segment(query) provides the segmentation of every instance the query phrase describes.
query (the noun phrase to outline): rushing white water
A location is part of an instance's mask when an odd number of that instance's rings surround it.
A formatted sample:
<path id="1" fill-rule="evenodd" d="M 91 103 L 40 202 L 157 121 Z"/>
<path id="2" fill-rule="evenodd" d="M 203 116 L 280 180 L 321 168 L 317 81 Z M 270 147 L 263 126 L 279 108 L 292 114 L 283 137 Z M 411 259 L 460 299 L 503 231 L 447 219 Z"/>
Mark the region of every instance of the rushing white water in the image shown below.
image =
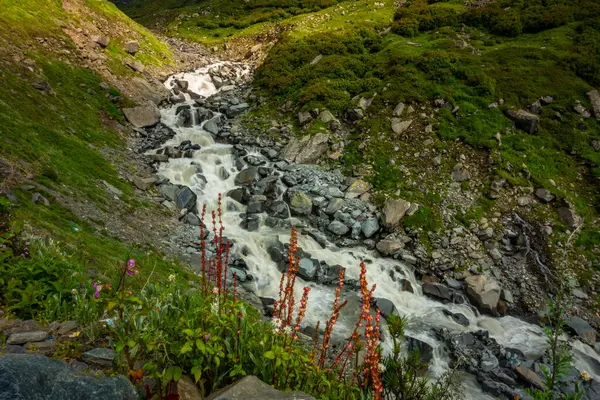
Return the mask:
<path id="1" fill-rule="evenodd" d="M 431 344 L 434 349 L 434 359 L 430 367 L 430 373 L 434 376 L 440 375 L 447 367 L 447 359 L 442 352 L 440 343 L 430 334 L 431 328 L 445 328 L 453 332 L 475 331 L 483 328 L 503 346 L 519 349 L 527 356 L 533 358 L 543 354 L 547 345 L 542 328 L 511 317 L 495 318 L 477 315 L 469 305 L 442 304 L 422 295 L 421 287 L 411 268 L 396 260 L 381 257 L 365 248 L 338 248 L 330 243 L 325 249 L 309 236 L 299 235 L 299 246 L 314 257 L 331 265 L 339 264 L 346 268 L 346 278 L 358 279 L 361 260 L 369 260 L 367 267 L 367 279 L 370 284 L 376 284 L 375 296 L 389 299 L 408 320 L 407 334 Z M 207 205 L 208 209 L 215 209 L 219 193 L 224 194 L 235 187 L 234 179 L 237 173 L 230 145 L 216 143 L 210 134 L 197 126 L 188 128 L 177 126 L 176 106 L 162 110 L 162 121 L 177 133 L 166 145 L 178 146 L 184 139 L 201 146 L 201 150 L 195 152 L 193 158 L 172 159 L 160 165 L 159 173 L 174 183 L 189 186 L 198 196 L 198 203 Z M 277 239 L 284 243 L 289 240 L 289 232 L 268 227 L 262 223 L 257 231 L 249 232 L 240 227 L 240 215 L 246 207 L 225 196 L 223 200 L 225 235 L 246 249 L 243 258 L 255 279 L 252 283 L 254 291 L 260 296 L 277 297 L 281 274 L 267 252 L 268 245 Z M 298 277 L 296 287 L 298 299 L 304 286 L 311 287 L 305 324 L 315 325 L 318 320 L 323 322 L 329 317 L 334 296 L 334 288 L 303 281 Z M 208 73 L 211 69 L 224 65 L 222 63 L 191 72 L 178 74 L 168 79 L 164 85 L 171 89 L 175 79 L 183 79 L 189 82 L 189 89 L 202 96 L 207 97 L 218 92 Z M 358 295 L 346 294 L 349 303 L 338 321 L 335 333 L 341 337 L 349 337 L 359 313 L 360 303 Z M 492 399 L 479 389 L 473 379 L 467 379 L 464 385 L 470 399 Z M 465 327 L 455 322 L 443 313 L 444 309 L 465 315 L 471 324 Z M 396 278 L 400 275 L 411 282 L 415 293 L 400 290 L 400 283 L 392 278 L 389 271 L 396 271 Z M 577 350 L 593 358 L 599 357 L 591 347 L 581 344 Z M 198 178 L 196 165 L 200 165 L 207 183 Z M 578 357 L 576 362 L 584 368 L 590 368 L 583 357 Z M 229 172 L 229 178 L 222 179 L 221 168 Z M 388 340 L 382 344 L 388 351 L 392 341 Z M 237 75 L 244 74 L 246 70 L 240 70 Z M 194 104 L 187 95 L 188 104 Z"/>

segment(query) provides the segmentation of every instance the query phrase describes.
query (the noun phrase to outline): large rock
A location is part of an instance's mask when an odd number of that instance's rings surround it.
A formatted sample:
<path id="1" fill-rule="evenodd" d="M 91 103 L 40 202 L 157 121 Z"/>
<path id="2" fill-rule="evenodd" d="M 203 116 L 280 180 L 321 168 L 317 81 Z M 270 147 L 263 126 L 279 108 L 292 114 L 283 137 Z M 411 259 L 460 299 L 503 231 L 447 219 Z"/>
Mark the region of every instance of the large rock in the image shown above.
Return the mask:
<path id="1" fill-rule="evenodd" d="M 89 364 L 94 364 L 98 366 L 106 367 L 110 367 L 113 365 L 116 355 L 115 351 L 111 349 L 107 348 L 95 348 L 88 351 L 83 354 L 83 360 Z"/>
<path id="2" fill-rule="evenodd" d="M 410 207 L 411 203 L 405 200 L 401 199 L 388 199 L 385 204 L 383 210 L 383 216 L 382 221 L 384 225 L 388 230 L 392 230 L 399 226 L 400 222 Z"/>
<path id="3" fill-rule="evenodd" d="M 134 400 L 139 399 L 135 388 L 124 376 L 101 378 L 74 374 L 67 364 L 63 360 L 50 359 L 38 354 L 5 354 L 0 357 L 0 400 L 84 400 L 95 399 L 118 400 Z"/>
<path id="4" fill-rule="evenodd" d="M 544 188 L 537 188 L 535 194 L 543 203 L 548 203 L 555 199 L 555 196 L 548 190 Z"/>
<path id="5" fill-rule="evenodd" d="M 188 187 L 184 185 L 177 193 L 175 199 L 175 204 L 181 209 L 186 209 L 189 211 L 193 211 L 195 207 L 197 199 L 197 195 Z"/>
<path id="6" fill-rule="evenodd" d="M 449 288 L 444 285 L 439 283 L 429 282 L 424 282 L 422 286 L 423 293 L 428 296 L 443 300 L 451 300 L 451 294 Z"/>
<path id="7" fill-rule="evenodd" d="M 459 182 L 467 181 L 471 179 L 471 175 L 467 168 L 466 168 L 461 164 L 457 164 L 453 169 L 451 176 L 454 181 Z"/>
<path id="8" fill-rule="evenodd" d="M 596 119 L 600 120 L 600 92 L 597 90 L 593 90 L 587 93 L 589 100 L 592 105 L 592 106 Z"/>
<path id="9" fill-rule="evenodd" d="M 483 275 L 474 275 L 466 278 L 467 290 L 467 294 L 480 310 L 494 313 L 501 295 L 501 288 L 496 281 Z"/>
<path id="10" fill-rule="evenodd" d="M 528 368 L 523 364 L 519 364 L 515 369 L 515 371 L 520 378 L 531 386 L 543 390 L 545 389 L 543 382 L 539 375 L 538 375 L 533 371 Z"/>
<path id="11" fill-rule="evenodd" d="M 336 235 L 340 236 L 344 235 L 348 233 L 349 229 L 346 225 L 339 221 L 335 220 L 329 224 L 327 228 L 328 230 Z"/>
<path id="12" fill-rule="evenodd" d="M 123 112 L 126 118 L 135 128 L 139 128 L 150 127 L 157 125 L 160 121 L 160 113 L 155 104 L 151 102 L 149 102 L 143 105 L 131 108 L 124 108 Z"/>
<path id="13" fill-rule="evenodd" d="M 360 179 L 358 179 L 351 183 L 346 192 L 345 196 L 347 199 L 351 199 L 359 197 L 363 194 L 371 190 L 371 185 L 368 183 Z"/>
<path id="14" fill-rule="evenodd" d="M 192 380 L 189 376 L 183 376 L 177 383 L 177 394 L 179 395 L 178 400 L 202 400 L 202 396 L 200 390 Z"/>
<path id="15" fill-rule="evenodd" d="M 578 336 L 585 342 L 591 346 L 595 345 L 596 339 L 596 331 L 591 325 L 581 318 L 577 316 L 571 316 L 566 322 L 566 326 L 567 330 L 574 334 Z"/>
<path id="16" fill-rule="evenodd" d="M 313 259 L 307 258 L 301 258 L 298 267 L 298 274 L 301 278 L 305 280 L 309 280 L 309 281 L 314 279 L 317 273 L 318 261 Z"/>
<path id="17" fill-rule="evenodd" d="M 124 50 L 128 53 L 132 55 L 136 54 L 139 50 L 139 43 L 136 41 L 132 41 L 134 40 L 130 41 L 129 41 L 124 44 Z"/>
<path id="18" fill-rule="evenodd" d="M 170 91 L 161 83 L 157 81 L 148 81 L 137 76 L 129 80 L 128 84 L 145 99 L 148 99 L 157 105 L 170 96 Z"/>
<path id="19" fill-rule="evenodd" d="M 312 396 L 297 391 L 287 392 L 281 392 L 273 388 L 269 385 L 263 382 L 258 378 L 254 376 L 246 376 L 240 380 L 210 395 L 206 400 L 293 400 L 315 400 Z"/>
<path id="20" fill-rule="evenodd" d="M 44 340 L 48 337 L 48 333 L 45 331 L 34 331 L 32 332 L 23 332 L 13 333 L 8 339 L 6 343 L 10 345 L 21 345 L 30 342 L 39 342 Z"/>
<path id="21" fill-rule="evenodd" d="M 507 113 L 509 117 L 515 121 L 515 126 L 520 129 L 530 134 L 537 132 L 538 128 L 539 120 L 539 116 L 521 109 L 519 110 L 508 110 Z"/>
<path id="22" fill-rule="evenodd" d="M 302 191 L 288 191 L 286 194 L 286 198 L 291 210 L 293 214 L 300 215 L 308 215 L 311 213 L 313 204 L 311 198 Z"/>
<path id="23" fill-rule="evenodd" d="M 106 48 L 108 45 L 110 41 L 109 37 L 105 35 L 95 35 L 97 36 L 92 36 L 92 41 L 97 44 L 103 48 Z"/>
<path id="24" fill-rule="evenodd" d="M 410 336 L 406 336 L 406 342 L 408 351 L 418 351 L 420 358 L 423 362 L 429 363 L 433 358 L 433 347 L 429 344 L 419 339 Z"/>
<path id="25" fill-rule="evenodd" d="M 395 314 L 396 314 L 397 316 L 398 312 L 393 302 L 385 298 L 376 298 L 374 304 L 375 302 L 375 307 L 380 310 L 382 316 L 385 318 Z"/>
<path id="26" fill-rule="evenodd" d="M 367 218 L 362 224 L 361 228 L 362 232 L 366 238 L 369 238 L 379 231 L 380 227 L 378 218 Z"/>
<path id="27" fill-rule="evenodd" d="M 391 123 L 391 128 L 393 132 L 397 134 L 401 134 L 405 132 L 410 126 L 412 124 L 412 120 L 402 120 L 398 118 L 392 118 Z"/>
<path id="28" fill-rule="evenodd" d="M 391 255 L 404 248 L 405 244 L 403 241 L 395 238 L 386 238 L 386 239 L 379 241 L 376 246 L 377 250 L 383 254 L 387 256 Z"/>
<path id="29" fill-rule="evenodd" d="M 312 164 L 316 163 L 319 159 L 328 149 L 329 134 L 319 133 L 310 138 L 306 144 L 300 151 L 296 157 L 294 161 L 299 164 Z"/>
<path id="30" fill-rule="evenodd" d="M 241 171 L 235 178 L 233 182 L 237 185 L 247 185 L 258 179 L 260 176 L 258 172 L 258 168 L 256 167 L 252 167 Z"/>
<path id="31" fill-rule="evenodd" d="M 575 211 L 567 207 L 561 207 L 557 209 L 557 213 L 558 213 L 569 228 L 573 229 L 579 226 L 582 222 L 582 218 L 574 212 Z"/>
<path id="32" fill-rule="evenodd" d="M 298 114 L 298 118 L 300 125 L 304 125 L 310 123 L 308 122 L 312 121 L 312 117 L 310 113 L 311 112 L 299 112 Z"/>

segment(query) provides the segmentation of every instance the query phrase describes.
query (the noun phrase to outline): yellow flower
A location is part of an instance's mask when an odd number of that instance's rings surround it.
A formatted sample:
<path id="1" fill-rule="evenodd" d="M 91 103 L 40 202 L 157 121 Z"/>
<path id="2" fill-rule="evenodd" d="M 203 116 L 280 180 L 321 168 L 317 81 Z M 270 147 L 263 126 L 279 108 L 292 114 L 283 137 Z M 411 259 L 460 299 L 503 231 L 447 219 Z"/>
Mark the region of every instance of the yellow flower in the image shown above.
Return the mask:
<path id="1" fill-rule="evenodd" d="M 581 371 L 580 374 L 581 378 L 585 381 L 588 382 L 592 379 L 587 371 Z"/>
<path id="2" fill-rule="evenodd" d="M 168 278 L 170 282 L 173 282 L 175 279 L 175 275 L 171 274 Z"/>

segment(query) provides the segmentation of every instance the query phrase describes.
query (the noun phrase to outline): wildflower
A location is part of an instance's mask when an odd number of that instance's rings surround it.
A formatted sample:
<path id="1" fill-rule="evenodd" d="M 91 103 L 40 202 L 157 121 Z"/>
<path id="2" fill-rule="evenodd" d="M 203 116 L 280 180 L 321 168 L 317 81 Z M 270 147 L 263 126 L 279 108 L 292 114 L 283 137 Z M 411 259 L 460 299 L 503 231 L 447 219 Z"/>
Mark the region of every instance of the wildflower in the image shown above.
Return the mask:
<path id="1" fill-rule="evenodd" d="M 168 278 L 170 282 L 173 282 L 175 279 L 175 275 L 171 274 Z"/>
<path id="2" fill-rule="evenodd" d="M 77 295 L 78 292 L 77 289 L 75 289 L 75 288 L 71 290 L 72 295 Z"/>
<path id="3" fill-rule="evenodd" d="M 588 382 L 592 379 L 587 371 L 581 371 L 580 376 L 584 381 Z"/>
<path id="4" fill-rule="evenodd" d="M 281 326 L 282 322 L 280 318 L 273 318 L 271 321 L 272 325 L 276 328 L 279 328 Z"/>
<path id="5" fill-rule="evenodd" d="M 204 336 L 204 341 L 207 342 L 208 342 L 209 338 L 210 340 L 211 335 L 212 334 L 208 333 Z"/>
<path id="6" fill-rule="evenodd" d="M 219 288 L 217 287 L 213 287 L 212 292 L 212 293 L 216 295 L 217 294 L 219 294 Z"/>
<path id="7" fill-rule="evenodd" d="M 102 289 L 103 285 L 101 285 L 96 282 L 92 282 L 92 286 L 94 287 L 95 291 L 94 296 L 95 298 L 99 298 L 100 296 L 100 292 Z"/>
<path id="8" fill-rule="evenodd" d="M 279 334 L 281 332 L 280 328 L 275 328 L 273 332 L 276 334 Z"/>
<path id="9" fill-rule="evenodd" d="M 380 363 L 377 366 L 378 371 L 381 373 L 385 372 L 386 370 L 386 368 L 384 364 Z"/>
<path id="10" fill-rule="evenodd" d="M 132 276 L 139 273 L 139 271 L 135 269 L 136 263 L 134 259 L 130 259 L 127 264 L 126 273 L 130 276 Z"/>
<path id="11" fill-rule="evenodd" d="M 291 336 L 292 332 L 292 330 L 291 326 L 285 326 L 283 329 L 284 334 L 290 336 Z"/>
<path id="12" fill-rule="evenodd" d="M 218 314 L 219 305 L 217 301 L 216 301 L 211 304 L 211 312 L 214 314 Z"/>

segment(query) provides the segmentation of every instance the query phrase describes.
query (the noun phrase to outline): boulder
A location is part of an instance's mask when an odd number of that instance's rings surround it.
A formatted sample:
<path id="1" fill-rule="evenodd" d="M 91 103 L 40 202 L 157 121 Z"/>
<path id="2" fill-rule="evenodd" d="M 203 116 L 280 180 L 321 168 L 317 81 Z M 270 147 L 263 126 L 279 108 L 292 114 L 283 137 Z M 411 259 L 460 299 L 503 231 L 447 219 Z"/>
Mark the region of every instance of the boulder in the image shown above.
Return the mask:
<path id="1" fill-rule="evenodd" d="M 149 102 L 143 105 L 131 108 L 125 108 L 122 110 L 126 118 L 135 128 L 139 128 L 150 127 L 157 125 L 160 121 L 161 116 L 159 111 L 154 103 Z"/>
<path id="2" fill-rule="evenodd" d="M 145 79 L 136 76 L 128 80 L 128 84 L 132 86 L 135 91 L 140 93 L 144 99 L 148 99 L 157 105 L 170 96 L 170 92 L 161 82 L 155 81 L 148 81 Z"/>
<path id="3" fill-rule="evenodd" d="M 371 190 L 371 185 L 368 183 L 360 179 L 358 179 L 352 182 L 346 191 L 345 197 L 348 199 L 351 199 L 359 197 L 363 194 Z"/>
<path id="4" fill-rule="evenodd" d="M 334 214 L 338 211 L 345 205 L 345 201 L 339 198 L 335 198 L 330 201 L 325 210 L 325 213 L 330 215 Z"/>
<path id="5" fill-rule="evenodd" d="M 410 126 L 412 124 L 412 120 L 402 120 L 399 118 L 392 118 L 391 123 L 391 128 L 393 132 L 397 134 L 401 134 L 405 132 Z"/>
<path id="6" fill-rule="evenodd" d="M 196 385 L 193 381 L 189 376 L 183 376 L 177 383 L 177 392 L 179 400 L 202 400 L 203 398 L 200 391 Z"/>
<path id="7" fill-rule="evenodd" d="M 124 50 L 128 53 L 132 55 L 136 54 L 139 50 L 139 43 L 136 41 L 132 41 L 134 40 L 130 41 L 129 41 L 124 44 Z"/>
<path id="8" fill-rule="evenodd" d="M 362 223 L 361 228 L 362 232 L 366 238 L 369 238 L 379 231 L 380 227 L 378 218 L 368 218 Z"/>
<path id="9" fill-rule="evenodd" d="M 307 195 L 304 192 L 295 190 L 291 192 L 289 190 L 286 194 L 286 198 L 291 210 L 293 214 L 298 215 L 308 215 L 311 213 L 313 204 L 312 203 L 312 199 Z"/>
<path id="10" fill-rule="evenodd" d="M 243 170 L 235 177 L 234 182 L 237 185 L 248 185 L 259 178 L 260 176 L 258 172 L 258 168 L 256 167 L 251 167 L 244 170 Z"/>
<path id="11" fill-rule="evenodd" d="M 320 113 L 319 117 L 321 121 L 325 124 L 329 124 L 331 122 L 336 120 L 335 116 L 328 110 L 324 110 Z"/>
<path id="12" fill-rule="evenodd" d="M 530 134 L 537 132 L 538 128 L 539 120 L 539 116 L 524 110 L 520 109 L 521 110 L 508 110 L 507 113 L 509 117 L 515 121 L 515 126 L 520 129 Z"/>
<path id="13" fill-rule="evenodd" d="M 376 246 L 377 250 L 383 254 L 387 256 L 392 255 L 398 251 L 404 248 L 405 244 L 404 242 L 398 239 L 394 238 L 386 238 L 386 239 L 379 241 Z"/>
<path id="14" fill-rule="evenodd" d="M 566 329 L 572 333 L 580 337 L 583 341 L 591 346 L 594 346 L 597 337 L 595 329 L 591 325 L 581 318 L 577 316 L 571 316 L 566 322 Z"/>
<path id="15" fill-rule="evenodd" d="M 431 282 L 424 282 L 422 286 L 423 294 L 430 296 L 428 297 L 433 297 L 437 299 L 446 300 L 451 300 L 451 294 L 449 289 L 444 285 L 439 283 Z"/>
<path id="16" fill-rule="evenodd" d="M 290 210 L 288 204 L 281 200 L 277 200 L 267 204 L 267 213 L 273 217 L 282 219 L 286 219 L 290 218 Z"/>
<path id="17" fill-rule="evenodd" d="M 160 192 L 164 198 L 170 201 L 175 201 L 178 192 L 182 186 L 169 184 L 164 184 L 159 187 Z"/>
<path id="18" fill-rule="evenodd" d="M 298 114 L 298 118 L 300 125 L 304 125 L 312 121 L 312 117 L 310 113 L 311 112 L 299 112 Z"/>
<path id="19" fill-rule="evenodd" d="M 177 207 L 181 209 L 186 209 L 189 211 L 193 211 L 196 204 L 197 199 L 197 195 L 187 186 L 183 186 L 182 188 L 178 190 L 174 201 Z"/>
<path id="20" fill-rule="evenodd" d="M 74 373 L 64 361 L 48 358 L 38 354 L 4 354 L 0 358 L 0 400 L 78 400 L 99 399 L 122 400 L 134 400 L 139 399 L 135 388 L 124 376 L 112 377 L 93 377 Z"/>
<path id="21" fill-rule="evenodd" d="M 468 297 L 473 301 L 480 310 L 495 313 L 501 293 L 501 289 L 496 281 L 483 275 L 473 275 L 466 278 L 467 292 Z"/>
<path id="22" fill-rule="evenodd" d="M 316 260 L 308 258 L 301 258 L 298 267 L 298 274 L 302 279 L 312 281 L 315 277 L 317 272 L 317 268 L 320 263 Z"/>
<path id="23" fill-rule="evenodd" d="M 241 114 L 250 108 L 249 104 L 244 102 L 236 105 L 231 106 L 231 107 L 226 110 L 226 113 L 229 118 L 233 118 Z"/>
<path id="24" fill-rule="evenodd" d="M 182 222 L 189 225 L 194 226 L 199 226 L 201 225 L 201 221 L 197 214 L 193 213 L 194 212 L 188 212 L 181 220 Z"/>
<path id="25" fill-rule="evenodd" d="M 538 375 L 533 371 L 525 366 L 525 365 L 521 363 L 515 369 L 515 371 L 520 378 L 529 385 L 534 387 L 538 389 L 545 390 L 545 386 L 542 380 L 539 375 Z"/>
<path id="26" fill-rule="evenodd" d="M 125 65 L 134 71 L 141 73 L 143 73 L 145 69 L 145 68 L 144 64 L 140 61 L 132 58 L 128 58 L 123 61 Z"/>
<path id="27" fill-rule="evenodd" d="M 10 345 L 21 345 L 30 342 L 39 342 L 44 340 L 48 337 L 48 333 L 45 331 L 33 331 L 31 332 L 19 332 L 11 334 L 8 339 L 6 343 Z"/>
<path id="28" fill-rule="evenodd" d="M 246 400 L 250 399 L 255 400 L 263 399 L 276 400 L 315 400 L 312 396 L 297 391 L 287 392 L 281 392 L 273 388 L 269 385 L 263 382 L 255 376 L 246 376 L 240 380 L 210 395 L 206 400 Z"/>
<path id="29" fill-rule="evenodd" d="M 410 336 L 406 336 L 406 342 L 408 351 L 418 351 L 420 358 L 423 362 L 428 363 L 433 359 L 433 347 L 429 344 L 419 339 Z"/>
<path id="30" fill-rule="evenodd" d="M 142 190 L 146 191 L 156 183 L 156 178 L 152 177 L 147 178 L 139 177 L 134 177 L 133 180 L 134 185 L 139 189 Z"/>
<path id="31" fill-rule="evenodd" d="M 594 114 L 596 118 L 596 119 L 600 120 L 600 92 L 597 90 L 593 90 L 589 92 L 588 91 L 587 95 L 592 106 Z"/>
<path id="32" fill-rule="evenodd" d="M 411 203 L 405 200 L 401 199 L 388 199 L 385 204 L 383 210 L 383 216 L 382 221 L 385 227 L 389 230 L 393 230 L 399 226 L 400 222 L 410 207 Z"/>
<path id="33" fill-rule="evenodd" d="M 349 229 L 346 225 L 339 221 L 335 220 L 328 225 L 327 229 L 331 232 L 335 234 L 335 235 L 342 236 L 348 233 Z"/>
<path id="34" fill-rule="evenodd" d="M 398 315 L 398 312 L 393 302 L 387 299 L 383 298 L 376 298 L 374 302 L 375 303 L 375 307 L 380 310 L 382 316 L 385 318 L 392 315 Z"/>
<path id="35" fill-rule="evenodd" d="M 208 120 L 203 124 L 202 129 L 214 135 L 216 135 L 219 133 L 221 124 L 222 124 L 222 120 L 220 115 L 217 115 Z"/>
<path id="36" fill-rule="evenodd" d="M 538 197 L 538 199 L 544 203 L 548 203 L 555 199 L 555 198 L 554 194 L 553 196 L 550 191 L 544 188 L 537 188 L 535 192 L 536 197 Z"/>
<path id="37" fill-rule="evenodd" d="M 394 108 L 392 115 L 395 117 L 400 117 L 402 114 L 405 108 L 405 104 L 401 102 Z"/>
<path id="38" fill-rule="evenodd" d="M 557 212 L 561 217 L 569 228 L 573 229 L 579 226 L 582 222 L 582 218 L 578 215 L 571 208 L 565 207 L 561 207 L 557 209 Z"/>
<path id="39" fill-rule="evenodd" d="M 322 133 L 318 133 L 310 138 L 308 141 L 300 150 L 294 161 L 299 164 L 312 164 L 316 163 L 319 159 L 328 149 L 329 134 Z"/>
<path id="40" fill-rule="evenodd" d="M 108 45 L 110 41 L 109 37 L 105 35 L 94 35 L 96 36 L 92 36 L 92 41 L 97 44 L 103 48 L 106 48 Z"/>

